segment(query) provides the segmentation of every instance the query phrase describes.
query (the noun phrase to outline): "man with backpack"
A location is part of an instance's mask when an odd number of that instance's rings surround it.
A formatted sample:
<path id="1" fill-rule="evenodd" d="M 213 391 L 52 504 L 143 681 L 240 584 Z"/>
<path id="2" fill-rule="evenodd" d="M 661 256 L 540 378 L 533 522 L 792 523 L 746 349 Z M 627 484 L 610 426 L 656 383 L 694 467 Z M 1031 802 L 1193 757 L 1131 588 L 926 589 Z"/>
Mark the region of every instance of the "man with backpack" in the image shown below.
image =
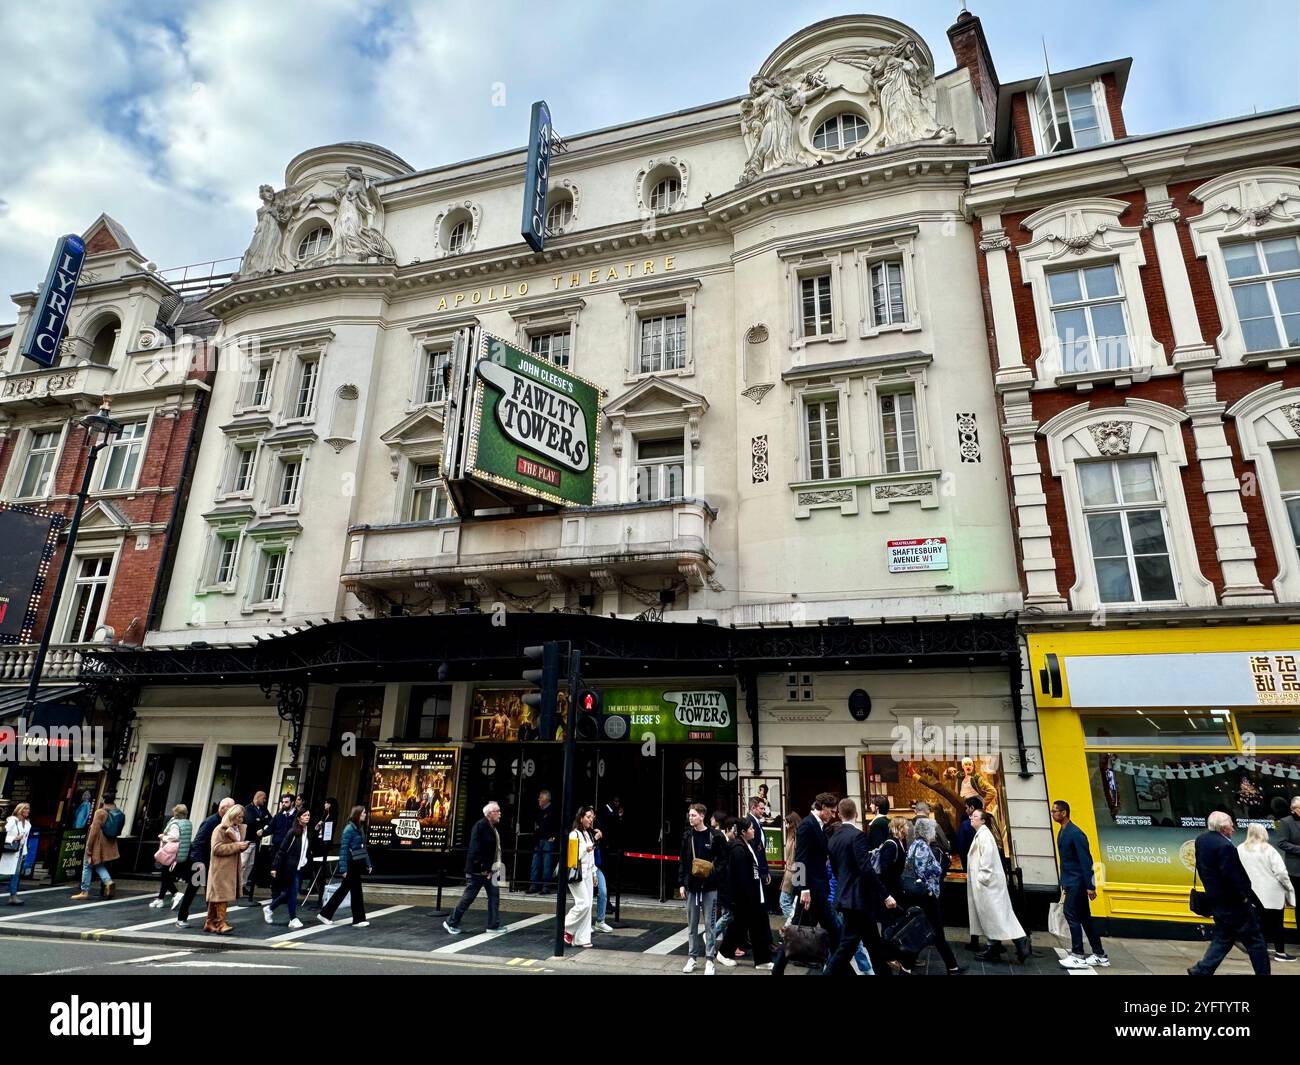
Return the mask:
<path id="1" fill-rule="evenodd" d="M 87 838 L 80 890 L 72 899 L 77 900 L 88 899 L 92 873 L 99 876 L 102 886 L 101 890 L 104 898 L 113 898 L 114 885 L 107 863 L 118 860 L 119 855 L 117 840 L 124 827 L 125 815 L 115 804 L 115 793 L 110 791 L 105 794 L 101 805 L 92 818 Z"/>

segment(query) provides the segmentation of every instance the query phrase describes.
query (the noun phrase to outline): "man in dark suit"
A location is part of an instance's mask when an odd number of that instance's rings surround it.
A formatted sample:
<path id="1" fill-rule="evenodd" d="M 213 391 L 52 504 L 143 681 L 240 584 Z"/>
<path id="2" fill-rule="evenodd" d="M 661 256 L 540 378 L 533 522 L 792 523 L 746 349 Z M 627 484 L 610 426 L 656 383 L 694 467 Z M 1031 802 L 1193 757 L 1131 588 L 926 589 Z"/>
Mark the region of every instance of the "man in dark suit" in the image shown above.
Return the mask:
<path id="1" fill-rule="evenodd" d="M 876 915 L 881 909 L 894 909 L 897 904 L 871 866 L 867 835 L 856 825 L 857 807 L 853 799 L 845 798 L 838 803 L 839 825 L 829 841 L 829 852 L 838 885 L 837 905 L 844 918 L 844 932 L 824 971 L 824 975 L 851 975 L 850 962 L 860 942 L 865 944 L 875 975 L 892 975 L 877 928 Z"/>
<path id="2" fill-rule="evenodd" d="M 891 837 L 889 813 L 890 805 L 887 797 L 882 795 L 872 797 L 869 807 L 874 816 L 866 828 L 868 850 L 873 850 L 880 846 Z"/>
<path id="3" fill-rule="evenodd" d="M 801 822 L 796 832 L 794 876 L 794 886 L 800 889 L 800 897 L 796 907 L 794 920 L 801 924 L 810 923 L 826 930 L 830 938 L 830 950 L 834 951 L 840 940 L 839 929 L 829 904 L 829 875 L 827 865 L 829 855 L 825 827 L 833 818 L 838 799 L 830 793 L 821 793 L 814 800 L 812 813 Z M 784 943 L 778 950 L 774 960 L 773 975 L 782 975 L 786 965 Z"/>
<path id="4" fill-rule="evenodd" d="M 754 832 L 753 840 L 749 845 L 754 852 L 757 860 L 761 879 L 765 887 L 771 883 L 771 878 L 766 855 L 765 836 L 761 818 L 766 806 L 764 800 L 755 796 L 750 798 L 748 805 L 748 813 L 746 819 L 753 828 Z M 739 835 L 743 835 L 743 827 Z"/>
<path id="5" fill-rule="evenodd" d="M 1213 914 L 1214 930 L 1210 945 L 1201 961 L 1187 970 L 1189 975 L 1212 975 L 1236 942 L 1240 941 L 1250 958 L 1256 975 L 1270 975 L 1270 962 L 1267 948 L 1259 926 L 1250 879 L 1231 840 L 1235 828 L 1231 814 L 1216 810 L 1207 818 L 1207 830 L 1195 840 L 1196 869 L 1205 890 Z"/>

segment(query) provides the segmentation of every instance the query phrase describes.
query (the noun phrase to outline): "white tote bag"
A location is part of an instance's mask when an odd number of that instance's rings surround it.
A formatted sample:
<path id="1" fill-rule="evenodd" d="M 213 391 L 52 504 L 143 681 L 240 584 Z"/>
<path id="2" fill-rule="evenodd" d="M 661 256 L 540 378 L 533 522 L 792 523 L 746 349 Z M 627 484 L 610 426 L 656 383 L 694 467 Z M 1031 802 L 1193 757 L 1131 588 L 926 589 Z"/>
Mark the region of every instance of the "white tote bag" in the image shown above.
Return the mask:
<path id="1" fill-rule="evenodd" d="M 1061 898 L 1049 906 L 1048 921 L 1048 929 L 1051 934 L 1059 939 L 1070 940 L 1070 931 L 1065 915 L 1065 892 L 1062 891 Z"/>

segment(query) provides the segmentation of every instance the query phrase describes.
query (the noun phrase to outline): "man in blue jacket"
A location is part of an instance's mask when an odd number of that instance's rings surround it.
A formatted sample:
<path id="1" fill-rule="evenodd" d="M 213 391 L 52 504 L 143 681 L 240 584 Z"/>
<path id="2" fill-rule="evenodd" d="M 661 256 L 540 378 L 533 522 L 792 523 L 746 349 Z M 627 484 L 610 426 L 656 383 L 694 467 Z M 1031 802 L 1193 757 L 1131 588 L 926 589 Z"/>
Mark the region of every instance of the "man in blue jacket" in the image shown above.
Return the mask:
<path id="1" fill-rule="evenodd" d="M 1259 926 L 1250 879 L 1231 840 L 1235 828 L 1232 816 L 1224 811 L 1215 811 L 1207 818 L 1207 830 L 1195 840 L 1196 869 L 1211 907 L 1214 925 L 1212 940 L 1202 960 L 1187 970 L 1189 975 L 1212 975 L 1236 942 L 1240 942 L 1251 960 L 1255 975 L 1270 975 L 1269 954 Z"/>
<path id="2" fill-rule="evenodd" d="M 1060 884 L 1065 893 L 1064 914 L 1071 933 L 1071 953 L 1059 961 L 1066 969 L 1083 969 L 1109 966 L 1110 962 L 1094 925 L 1089 904 L 1096 896 L 1093 862 L 1087 836 L 1071 821 L 1069 802 L 1058 800 L 1052 804 L 1051 817 L 1060 827 L 1057 839 Z M 1084 956 L 1083 943 L 1085 931 L 1092 953 Z"/>

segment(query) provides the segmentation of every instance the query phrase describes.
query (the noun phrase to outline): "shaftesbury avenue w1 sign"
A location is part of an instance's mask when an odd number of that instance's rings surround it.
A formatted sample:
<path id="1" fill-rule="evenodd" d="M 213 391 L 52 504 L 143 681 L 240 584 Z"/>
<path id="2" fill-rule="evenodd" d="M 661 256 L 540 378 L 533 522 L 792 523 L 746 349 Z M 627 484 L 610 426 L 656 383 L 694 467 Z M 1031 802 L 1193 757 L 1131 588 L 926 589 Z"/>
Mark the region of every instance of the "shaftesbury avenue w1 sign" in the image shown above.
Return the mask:
<path id="1" fill-rule="evenodd" d="M 57 246 L 37 303 L 32 313 L 30 326 L 20 354 L 45 367 L 52 366 L 57 357 L 65 323 L 75 292 L 85 258 L 85 244 L 79 236 L 70 234 L 63 237 Z"/>
<path id="2" fill-rule="evenodd" d="M 590 505 L 594 500 L 598 440 L 600 391 L 594 384 L 491 336 L 481 336 L 472 385 L 464 468 L 464 475 L 520 494 L 562 505 Z"/>

